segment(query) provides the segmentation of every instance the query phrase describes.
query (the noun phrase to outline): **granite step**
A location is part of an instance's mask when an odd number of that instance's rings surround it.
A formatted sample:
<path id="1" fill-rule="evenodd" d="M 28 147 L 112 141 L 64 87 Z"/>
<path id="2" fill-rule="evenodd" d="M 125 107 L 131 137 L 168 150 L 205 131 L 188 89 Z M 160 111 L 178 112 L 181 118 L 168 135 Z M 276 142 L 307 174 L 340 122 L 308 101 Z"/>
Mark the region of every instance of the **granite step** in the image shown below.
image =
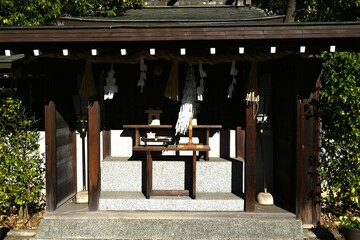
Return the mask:
<path id="1" fill-rule="evenodd" d="M 57 211 L 46 213 L 39 227 L 35 239 L 129 239 L 181 239 L 185 240 L 189 239 L 193 240 L 198 239 L 253 239 L 261 240 L 266 239 L 289 240 L 304 240 L 302 225 L 301 221 L 296 219 L 294 214 L 289 213 L 274 206 L 269 206 L 265 211 L 249 213 L 247 212 L 193 212 L 171 211 L 104 211 L 90 212 L 85 209 L 77 211 L 67 208 L 62 212 Z M 77 204 L 76 207 L 82 207 Z"/>
<path id="2" fill-rule="evenodd" d="M 198 192 L 195 200 L 187 196 L 151 196 L 150 199 L 146 199 L 144 195 L 140 192 L 108 192 L 102 191 L 100 196 L 99 205 L 99 210 L 104 211 L 178 211 L 244 211 L 244 200 L 232 193 L 223 193 L 219 192 L 215 193 L 203 192 Z"/>

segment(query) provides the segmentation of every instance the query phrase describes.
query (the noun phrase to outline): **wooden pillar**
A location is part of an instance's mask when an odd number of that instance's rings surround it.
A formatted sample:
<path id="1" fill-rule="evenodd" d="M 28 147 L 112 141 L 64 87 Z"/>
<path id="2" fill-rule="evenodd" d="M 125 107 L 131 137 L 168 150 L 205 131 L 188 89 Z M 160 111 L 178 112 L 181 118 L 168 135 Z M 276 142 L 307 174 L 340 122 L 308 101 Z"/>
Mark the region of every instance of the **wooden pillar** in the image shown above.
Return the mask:
<path id="1" fill-rule="evenodd" d="M 45 173 L 46 181 L 46 211 L 55 211 L 57 204 L 57 200 L 56 192 L 57 186 L 56 163 L 56 106 L 53 101 L 49 101 L 49 102 L 45 104 L 44 110 L 45 120 L 45 133 L 46 155 L 46 175 Z"/>
<path id="2" fill-rule="evenodd" d="M 104 159 L 109 156 L 111 156 L 111 131 L 109 130 L 103 130 L 103 135 L 102 133 L 103 139 L 103 159 Z"/>
<path id="3" fill-rule="evenodd" d="M 254 117 L 254 103 L 251 103 L 246 106 L 246 124 L 245 147 L 245 212 L 255 212 L 255 204 L 256 200 L 255 198 L 256 192 L 255 194 L 256 184 L 256 121 Z"/>
<path id="4" fill-rule="evenodd" d="M 89 199 L 88 206 L 90 211 L 97 211 L 98 209 L 100 193 L 100 132 L 100 106 L 98 101 L 94 101 L 88 108 L 88 140 L 89 144 L 88 151 L 89 160 L 88 167 L 88 181 L 89 185 L 88 188 Z"/>
<path id="5" fill-rule="evenodd" d="M 245 147 L 244 149 L 245 143 L 245 133 L 243 129 L 240 128 L 242 127 L 237 127 L 236 130 L 236 157 L 239 158 L 244 159 L 245 151 Z"/>

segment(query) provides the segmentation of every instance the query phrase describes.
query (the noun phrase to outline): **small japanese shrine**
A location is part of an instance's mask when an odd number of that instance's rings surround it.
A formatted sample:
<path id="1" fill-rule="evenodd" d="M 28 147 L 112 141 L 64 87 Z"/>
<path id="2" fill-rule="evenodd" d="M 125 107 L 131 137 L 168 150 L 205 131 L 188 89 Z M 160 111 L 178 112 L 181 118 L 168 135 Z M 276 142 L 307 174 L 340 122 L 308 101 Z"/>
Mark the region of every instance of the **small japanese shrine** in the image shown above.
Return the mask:
<path id="1" fill-rule="evenodd" d="M 275 205 L 292 213 L 305 224 L 315 224 L 319 219 L 319 208 L 316 196 L 318 180 L 311 175 L 312 168 L 309 159 L 317 159 L 319 142 L 316 132 L 319 127 L 317 120 L 310 117 L 312 109 L 308 103 L 317 96 L 317 87 L 322 65 L 320 55 L 322 51 L 360 51 L 360 26 L 359 22 L 315 23 L 283 23 L 283 16 L 268 16 L 261 10 L 239 1 L 239 6 L 229 6 L 217 1 L 198 6 L 181 5 L 173 6 L 154 6 L 150 1 L 140 9 L 129 10 L 123 16 L 111 19 L 64 17 L 61 25 L 50 27 L 13 27 L 0 29 L 0 74 L 12 76 L 19 83 L 25 84 L 34 110 L 45 132 L 46 150 L 46 211 L 51 212 L 83 190 L 88 191 L 88 207 L 90 211 L 237 211 L 254 212 L 259 192 L 271 192 Z M 161 196 L 186 198 L 182 203 L 163 200 Z M 219 200 L 219 204 L 207 202 L 206 198 Z M 128 199 L 142 198 L 134 203 Z"/>

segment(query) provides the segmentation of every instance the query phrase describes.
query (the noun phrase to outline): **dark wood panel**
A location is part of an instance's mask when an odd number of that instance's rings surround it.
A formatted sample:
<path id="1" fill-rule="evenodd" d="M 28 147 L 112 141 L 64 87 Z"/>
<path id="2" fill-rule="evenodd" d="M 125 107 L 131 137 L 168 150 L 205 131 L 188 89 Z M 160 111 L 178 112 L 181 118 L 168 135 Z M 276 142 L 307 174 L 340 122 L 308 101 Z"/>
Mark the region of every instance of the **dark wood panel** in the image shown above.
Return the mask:
<path id="1" fill-rule="evenodd" d="M 70 197 L 68 196 L 72 196 L 74 193 L 72 187 L 70 187 L 73 183 L 72 179 L 69 179 L 58 185 L 57 195 L 59 200 L 61 200 L 58 202 L 58 206 L 60 205 Z"/>
<path id="2" fill-rule="evenodd" d="M 70 161 L 72 158 L 72 154 L 71 150 L 72 146 L 72 144 L 71 142 L 66 145 L 58 146 L 57 147 L 56 153 L 57 159 L 57 164 L 60 164 L 65 161 Z"/>
<path id="3" fill-rule="evenodd" d="M 63 161 L 62 163 L 57 165 L 57 184 L 58 186 L 67 181 L 73 181 L 72 170 L 72 159 L 68 157 L 67 161 Z M 72 187 L 69 188 L 72 190 Z"/>
<path id="4" fill-rule="evenodd" d="M 73 139 L 71 131 L 69 129 L 69 125 L 58 111 L 56 117 L 56 137 L 57 141 L 56 148 L 56 173 L 57 181 L 56 186 L 57 192 L 57 196 L 56 200 L 58 205 L 70 197 L 75 193 L 74 184 L 73 165 L 73 155 L 72 151 L 73 145 Z"/>
<path id="5" fill-rule="evenodd" d="M 57 162 L 57 164 L 56 164 L 58 167 L 64 164 L 67 164 L 72 161 L 72 157 L 71 153 L 65 155 L 67 155 L 67 156 L 60 158 L 59 159 Z"/>
<path id="6" fill-rule="evenodd" d="M 191 40 L 204 40 L 249 39 L 253 40 L 260 39 L 291 39 L 354 38 L 360 38 L 360 24 L 346 24 L 342 23 L 334 24 L 316 24 L 312 25 L 298 24 L 288 24 L 260 25 L 250 24 L 246 25 L 237 23 L 228 24 L 220 24 L 216 23 L 212 24 L 194 25 L 184 23 L 183 25 L 159 25 L 135 26 L 131 25 L 123 26 L 89 27 L 31 28 L 0 29 L 0 42 L 84 42 L 138 41 Z"/>
<path id="7" fill-rule="evenodd" d="M 320 219 L 320 207 L 317 193 L 318 193 L 319 180 L 317 175 L 313 174 L 315 165 L 311 162 L 318 160 L 319 137 L 318 133 L 319 127 L 318 122 L 315 117 L 307 118 L 313 114 L 313 106 L 308 105 L 310 100 L 306 99 L 302 101 L 299 99 L 297 106 L 297 147 L 296 152 L 297 154 L 296 161 L 296 214 L 297 218 L 301 219 L 304 224 L 317 224 Z"/>

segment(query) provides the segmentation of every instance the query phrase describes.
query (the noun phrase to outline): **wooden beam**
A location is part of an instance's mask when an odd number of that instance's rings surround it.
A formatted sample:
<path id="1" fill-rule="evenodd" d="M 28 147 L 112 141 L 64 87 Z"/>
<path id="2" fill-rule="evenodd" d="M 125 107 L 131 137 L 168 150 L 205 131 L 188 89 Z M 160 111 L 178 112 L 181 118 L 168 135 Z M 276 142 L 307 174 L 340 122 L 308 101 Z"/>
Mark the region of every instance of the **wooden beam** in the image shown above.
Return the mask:
<path id="1" fill-rule="evenodd" d="M 256 180 L 256 122 L 254 117 L 254 113 L 255 103 L 251 103 L 246 106 L 246 124 L 245 147 L 245 212 L 254 212 L 255 210 Z"/>
<path id="2" fill-rule="evenodd" d="M 0 29 L 0 42 L 25 42 L 29 43 L 34 42 L 38 42 L 46 44 L 46 42 L 98 42 L 114 42 L 123 41 L 127 42 L 134 41 L 154 41 L 158 40 L 165 41 L 192 40 L 254 40 L 265 39 L 280 40 L 301 39 L 306 40 L 313 39 L 331 39 L 360 38 L 360 24 L 356 23 L 308 24 L 310 23 L 278 24 L 267 24 L 219 23 L 207 23 L 191 25 L 187 22 L 183 24 L 177 23 L 173 25 L 168 25 L 148 24 L 140 26 L 141 23 L 123 26 L 119 25 L 117 27 L 111 26 L 92 26 L 76 27 L 72 26 L 37 28 L 6 28 Z"/>
<path id="3" fill-rule="evenodd" d="M 88 188 L 89 199 L 88 206 L 90 211 L 97 211 L 98 209 L 100 193 L 100 105 L 98 101 L 94 101 L 88 108 L 88 122 L 89 126 L 88 135 L 88 142 L 89 140 L 88 149 L 89 158 L 88 169 L 88 181 L 89 185 Z"/>
<path id="4" fill-rule="evenodd" d="M 45 105 L 44 113 L 45 117 L 45 133 L 46 155 L 46 211 L 55 211 L 57 204 L 57 199 L 56 192 L 57 186 L 56 163 L 56 104 L 52 101 L 47 102 Z"/>

